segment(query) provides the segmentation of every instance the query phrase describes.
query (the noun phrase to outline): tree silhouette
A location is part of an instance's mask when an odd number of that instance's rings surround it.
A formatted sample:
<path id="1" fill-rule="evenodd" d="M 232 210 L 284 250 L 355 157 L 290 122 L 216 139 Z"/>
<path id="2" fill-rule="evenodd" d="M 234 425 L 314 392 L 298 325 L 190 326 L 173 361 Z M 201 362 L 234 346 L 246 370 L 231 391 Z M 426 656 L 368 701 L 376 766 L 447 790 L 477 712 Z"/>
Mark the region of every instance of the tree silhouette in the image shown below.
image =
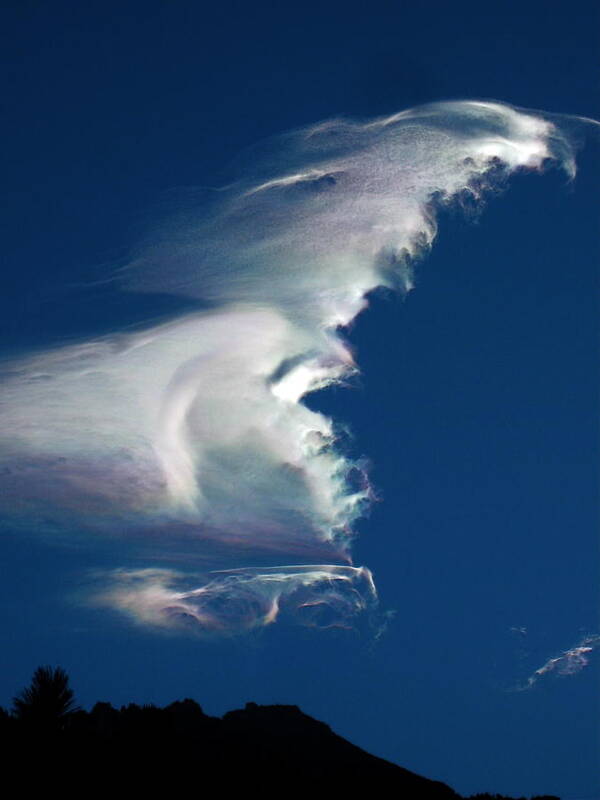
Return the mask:
<path id="1" fill-rule="evenodd" d="M 69 686 L 69 679 L 67 673 L 60 667 L 40 666 L 34 672 L 30 686 L 24 689 L 13 698 L 13 714 L 18 720 L 39 727 L 61 729 L 69 715 L 76 710 L 74 703 L 74 693 Z"/>

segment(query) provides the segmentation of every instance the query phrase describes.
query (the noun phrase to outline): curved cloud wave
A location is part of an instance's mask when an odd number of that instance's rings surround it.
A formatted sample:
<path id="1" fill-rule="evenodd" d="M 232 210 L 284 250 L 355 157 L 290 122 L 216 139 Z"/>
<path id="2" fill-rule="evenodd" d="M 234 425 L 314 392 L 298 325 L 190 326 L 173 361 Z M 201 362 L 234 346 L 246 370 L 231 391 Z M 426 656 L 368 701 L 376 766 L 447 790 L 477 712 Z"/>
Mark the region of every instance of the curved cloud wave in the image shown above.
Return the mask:
<path id="1" fill-rule="evenodd" d="M 158 628 L 176 628 L 193 632 L 213 631 L 223 633 L 243 631 L 272 623 L 282 618 L 308 626 L 321 628 L 352 627 L 356 616 L 372 607 L 376 600 L 376 592 L 369 569 L 346 566 L 318 565 L 300 565 L 279 567 L 230 570 L 212 573 L 199 588 L 188 589 L 191 576 L 163 569 L 148 569 L 133 571 L 115 571 L 110 587 L 96 597 L 97 603 L 118 607 L 138 622 Z"/>
<path id="2" fill-rule="evenodd" d="M 350 566 L 354 522 L 367 509 L 372 492 L 364 468 L 343 454 L 333 421 L 303 405 L 302 398 L 312 391 L 347 379 L 358 369 L 341 332 L 366 305 L 368 292 L 381 285 L 404 291 L 412 287 L 411 264 L 436 238 L 436 207 L 457 199 L 480 200 L 487 190 L 519 168 L 537 170 L 552 160 L 574 175 L 574 152 L 569 140 L 553 120 L 494 103 L 458 102 L 432 105 L 365 122 L 333 120 L 272 140 L 261 156 L 256 150 L 241 180 L 211 196 L 147 240 L 120 276 L 128 290 L 170 292 L 200 299 L 210 308 L 140 332 L 116 334 L 5 363 L 1 405 L 4 508 L 11 518 L 63 530 L 85 529 L 152 543 L 167 564 L 184 557 L 185 569 L 118 571 L 102 598 L 148 624 L 210 630 L 244 630 L 273 621 L 284 607 L 289 616 L 315 624 L 344 624 L 377 601 L 369 571 Z M 199 588 L 188 588 L 201 563 L 241 569 L 207 576 Z M 242 569 L 263 559 L 267 563 L 287 557 L 317 565 Z"/>

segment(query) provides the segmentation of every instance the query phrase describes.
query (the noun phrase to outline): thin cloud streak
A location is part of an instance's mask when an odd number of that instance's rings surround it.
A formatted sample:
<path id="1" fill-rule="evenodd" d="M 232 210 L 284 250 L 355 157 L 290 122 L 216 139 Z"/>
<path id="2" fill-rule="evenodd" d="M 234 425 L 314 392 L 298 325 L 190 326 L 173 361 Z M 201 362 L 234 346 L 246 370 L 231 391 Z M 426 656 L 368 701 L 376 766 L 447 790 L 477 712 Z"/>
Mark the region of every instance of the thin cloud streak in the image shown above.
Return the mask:
<path id="1" fill-rule="evenodd" d="M 351 628 L 357 615 L 373 607 L 376 601 L 376 592 L 369 569 L 344 566 L 320 565 L 300 565 L 257 569 L 227 570 L 208 574 L 200 588 L 181 588 L 195 577 L 168 570 L 156 569 L 117 571 L 112 575 L 111 585 L 93 598 L 96 605 L 120 608 L 135 621 L 159 629 L 176 629 L 197 634 L 207 633 L 236 634 L 270 624 L 281 618 L 310 627 L 327 628 Z"/>
<path id="2" fill-rule="evenodd" d="M 594 634 L 583 637 L 578 644 L 564 651 L 557 656 L 550 658 L 527 679 L 526 683 L 517 688 L 523 690 L 530 689 L 541 679 L 550 674 L 557 676 L 570 676 L 578 673 L 589 665 L 592 652 L 600 646 L 600 635 Z"/>

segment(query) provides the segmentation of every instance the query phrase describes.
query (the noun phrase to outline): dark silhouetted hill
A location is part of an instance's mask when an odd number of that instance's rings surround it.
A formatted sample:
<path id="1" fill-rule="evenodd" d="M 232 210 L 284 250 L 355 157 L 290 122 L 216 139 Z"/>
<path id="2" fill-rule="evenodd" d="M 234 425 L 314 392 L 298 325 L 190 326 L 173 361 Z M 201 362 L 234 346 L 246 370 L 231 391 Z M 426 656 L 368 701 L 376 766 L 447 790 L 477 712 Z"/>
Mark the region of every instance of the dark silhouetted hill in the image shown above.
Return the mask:
<path id="1" fill-rule="evenodd" d="M 18 695 L 11 715 L 0 708 L 0 739 L 5 787 L 16 779 L 17 795 L 28 794 L 31 789 L 82 797 L 108 791 L 114 796 L 186 792 L 194 798 L 207 794 L 258 793 L 269 796 L 307 792 L 316 797 L 344 793 L 368 792 L 368 797 L 388 797 L 403 800 L 459 800 L 460 796 L 445 784 L 428 779 L 368 753 L 334 733 L 329 726 L 310 717 L 295 706 L 247 704 L 244 709 L 228 712 L 221 718 L 207 716 L 194 700 L 186 699 L 162 708 L 131 704 L 115 710 L 109 703 L 97 703 L 91 711 L 72 710 L 71 700 L 58 706 L 49 704 L 45 687 L 38 693 Z M 509 800 L 498 795 L 477 795 L 471 800 Z M 27 707 L 27 702 L 37 703 L 40 695 L 44 700 L 43 710 Z M 56 679 L 56 672 L 41 678 Z"/>

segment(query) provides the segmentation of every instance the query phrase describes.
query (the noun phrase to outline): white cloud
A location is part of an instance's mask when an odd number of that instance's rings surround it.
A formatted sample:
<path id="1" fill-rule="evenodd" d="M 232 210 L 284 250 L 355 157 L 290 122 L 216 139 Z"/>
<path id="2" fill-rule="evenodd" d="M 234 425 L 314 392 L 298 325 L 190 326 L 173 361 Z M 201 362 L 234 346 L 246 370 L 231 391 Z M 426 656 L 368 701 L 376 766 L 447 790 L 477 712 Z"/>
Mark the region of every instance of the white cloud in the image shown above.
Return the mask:
<path id="1" fill-rule="evenodd" d="M 178 293 L 208 301 L 212 308 L 141 332 L 116 334 L 4 364 L 0 408 L 4 510 L 26 524 L 53 525 L 67 531 L 83 528 L 136 542 L 152 535 L 153 547 L 169 563 L 184 552 L 188 577 L 210 553 L 217 566 L 243 567 L 264 557 L 268 564 L 285 557 L 344 566 L 292 567 L 208 577 L 200 588 L 172 592 L 170 572 L 122 574 L 108 596 L 116 606 L 145 622 L 169 626 L 179 616 L 166 610 L 179 607 L 201 627 L 214 611 L 206 612 L 207 598 L 239 608 L 240 591 L 256 611 L 251 625 L 231 611 L 220 615 L 222 627 L 245 628 L 277 617 L 275 606 L 310 586 L 314 603 L 342 587 L 364 592 L 364 602 L 329 604 L 359 611 L 375 599 L 373 587 L 349 567 L 354 522 L 367 508 L 371 492 L 366 474 L 340 451 L 333 420 L 306 408 L 301 399 L 312 390 L 340 382 L 357 370 L 352 355 L 336 327 L 348 324 L 366 304 L 365 294 L 379 285 L 411 289 L 410 259 L 431 245 L 436 233 L 435 206 L 466 194 L 478 200 L 494 180 L 519 168 L 538 169 L 550 158 L 574 173 L 573 149 L 554 122 L 495 103 L 459 102 L 430 105 L 368 122 L 334 120 L 289 134 L 271 143 L 267 158 L 250 164 L 243 178 L 148 238 L 122 276 L 129 289 Z"/>
<path id="2" fill-rule="evenodd" d="M 529 689 L 545 676 L 551 673 L 561 676 L 568 676 L 576 674 L 589 664 L 591 654 L 600 644 L 600 635 L 594 634 L 583 637 L 578 644 L 549 659 L 531 675 L 521 689 Z"/>

